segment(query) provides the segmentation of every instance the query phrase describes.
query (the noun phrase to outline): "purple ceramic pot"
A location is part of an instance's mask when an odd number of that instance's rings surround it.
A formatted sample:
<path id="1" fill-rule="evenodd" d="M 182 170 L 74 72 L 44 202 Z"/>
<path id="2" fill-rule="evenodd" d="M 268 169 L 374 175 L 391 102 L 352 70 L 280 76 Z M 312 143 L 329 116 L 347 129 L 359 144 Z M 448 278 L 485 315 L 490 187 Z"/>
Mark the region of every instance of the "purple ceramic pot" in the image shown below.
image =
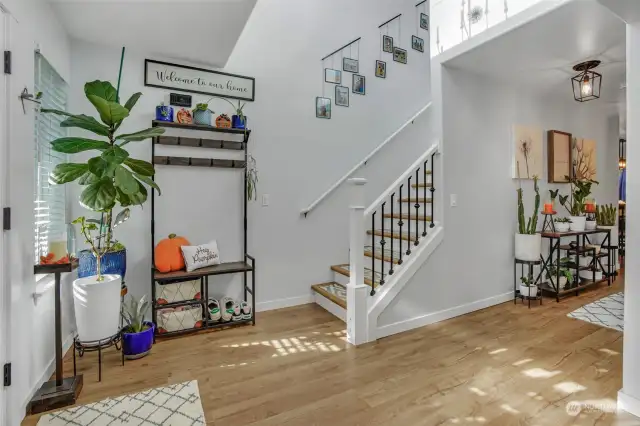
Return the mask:
<path id="1" fill-rule="evenodd" d="M 126 359 L 137 359 L 146 356 L 150 351 L 153 344 L 153 340 L 155 329 L 155 325 L 151 322 L 145 322 L 145 324 L 149 326 L 149 328 L 139 333 L 133 333 L 123 332 L 123 350 Z"/>

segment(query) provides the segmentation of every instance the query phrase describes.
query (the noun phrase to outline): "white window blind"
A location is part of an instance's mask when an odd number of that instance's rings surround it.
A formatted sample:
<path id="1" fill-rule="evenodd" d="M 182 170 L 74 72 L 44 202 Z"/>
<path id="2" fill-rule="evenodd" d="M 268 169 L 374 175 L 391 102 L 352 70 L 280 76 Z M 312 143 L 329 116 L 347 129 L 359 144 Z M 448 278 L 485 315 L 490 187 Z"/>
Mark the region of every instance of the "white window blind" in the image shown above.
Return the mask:
<path id="1" fill-rule="evenodd" d="M 67 134 L 66 129 L 59 126 L 66 117 L 53 114 L 45 114 L 35 111 L 35 185 L 34 192 L 35 206 L 35 259 L 37 264 L 40 255 L 45 255 L 49 250 L 49 242 L 63 240 L 66 226 L 65 213 L 66 215 L 65 189 L 64 185 L 54 185 L 49 183 L 48 176 L 56 165 L 67 161 L 66 155 L 51 150 L 50 142 Z M 35 53 L 35 92 L 42 92 L 41 107 L 62 110 L 67 110 L 67 85 L 41 54 Z"/>

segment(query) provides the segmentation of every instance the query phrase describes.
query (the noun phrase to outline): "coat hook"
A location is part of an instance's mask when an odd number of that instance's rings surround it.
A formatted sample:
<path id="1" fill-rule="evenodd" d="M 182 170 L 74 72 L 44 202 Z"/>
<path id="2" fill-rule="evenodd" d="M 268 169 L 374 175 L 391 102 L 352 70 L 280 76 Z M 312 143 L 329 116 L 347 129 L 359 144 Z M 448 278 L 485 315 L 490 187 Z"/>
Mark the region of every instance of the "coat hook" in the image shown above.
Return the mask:
<path id="1" fill-rule="evenodd" d="M 26 113 L 26 108 L 24 104 L 25 100 L 39 104 L 41 104 L 42 92 L 37 92 L 34 97 L 34 95 L 29 93 L 27 88 L 25 87 L 21 93 L 19 97 L 22 103 L 23 111 L 25 115 Z"/>

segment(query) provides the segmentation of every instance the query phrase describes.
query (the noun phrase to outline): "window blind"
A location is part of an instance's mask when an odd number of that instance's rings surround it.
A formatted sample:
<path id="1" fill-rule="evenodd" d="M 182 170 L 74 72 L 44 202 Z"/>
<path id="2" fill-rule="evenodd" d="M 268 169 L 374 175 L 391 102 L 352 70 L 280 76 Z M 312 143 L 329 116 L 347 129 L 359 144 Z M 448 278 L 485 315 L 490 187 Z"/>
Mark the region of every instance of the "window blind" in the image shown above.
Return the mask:
<path id="1" fill-rule="evenodd" d="M 44 114 L 36 110 L 35 115 L 35 187 L 34 191 L 35 229 L 35 261 L 39 263 L 39 256 L 44 255 L 49 251 L 49 242 L 64 240 L 66 224 L 66 214 L 65 191 L 64 185 L 54 185 L 49 183 L 49 174 L 57 164 L 67 161 L 65 154 L 54 152 L 50 147 L 50 142 L 67 134 L 66 129 L 59 126 L 65 117 L 53 114 Z M 41 54 L 35 53 L 35 92 L 42 92 L 41 107 L 63 110 L 67 110 L 67 85 Z"/>

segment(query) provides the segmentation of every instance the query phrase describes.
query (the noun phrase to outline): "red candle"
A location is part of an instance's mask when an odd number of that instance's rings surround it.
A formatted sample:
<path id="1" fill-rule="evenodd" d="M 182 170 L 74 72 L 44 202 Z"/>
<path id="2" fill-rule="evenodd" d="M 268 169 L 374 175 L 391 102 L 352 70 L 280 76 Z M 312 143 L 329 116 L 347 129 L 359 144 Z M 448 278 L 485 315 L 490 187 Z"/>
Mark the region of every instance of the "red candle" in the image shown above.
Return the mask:
<path id="1" fill-rule="evenodd" d="M 545 203 L 543 212 L 546 213 L 553 213 L 553 203 Z"/>
<path id="2" fill-rule="evenodd" d="M 593 203 L 588 203 L 587 202 L 585 211 L 591 213 L 595 212 L 595 204 Z"/>

